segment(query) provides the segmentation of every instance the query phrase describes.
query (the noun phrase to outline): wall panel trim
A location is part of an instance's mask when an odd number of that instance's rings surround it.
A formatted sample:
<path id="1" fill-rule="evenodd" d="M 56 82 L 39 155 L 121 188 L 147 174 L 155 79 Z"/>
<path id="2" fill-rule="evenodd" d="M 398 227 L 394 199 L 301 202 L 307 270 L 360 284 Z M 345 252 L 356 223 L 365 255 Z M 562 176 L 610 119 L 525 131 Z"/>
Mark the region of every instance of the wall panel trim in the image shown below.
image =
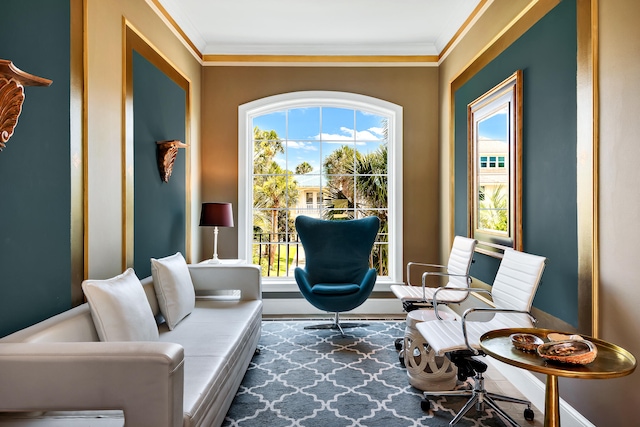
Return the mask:
<path id="1" fill-rule="evenodd" d="M 123 56 L 122 121 L 123 125 L 122 134 L 122 204 L 123 208 L 122 217 L 122 269 L 133 267 L 134 255 L 134 183 L 133 134 L 134 130 L 133 113 L 133 78 L 132 55 L 135 50 L 172 80 L 185 91 L 186 98 L 185 103 L 185 143 L 191 146 L 191 113 L 192 85 L 190 79 L 123 16 Z M 191 161 L 191 147 L 185 149 L 186 182 L 185 231 L 185 258 L 189 262 L 191 258 Z"/>

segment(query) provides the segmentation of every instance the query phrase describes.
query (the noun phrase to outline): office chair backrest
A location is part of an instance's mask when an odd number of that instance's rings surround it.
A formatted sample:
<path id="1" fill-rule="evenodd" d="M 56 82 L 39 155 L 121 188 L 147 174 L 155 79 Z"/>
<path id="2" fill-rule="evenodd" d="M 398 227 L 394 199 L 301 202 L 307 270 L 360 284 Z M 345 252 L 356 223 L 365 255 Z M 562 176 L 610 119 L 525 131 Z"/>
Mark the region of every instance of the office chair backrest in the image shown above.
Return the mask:
<path id="1" fill-rule="evenodd" d="M 491 291 L 494 304 L 499 308 L 530 311 L 540 280 L 544 270 L 546 258 L 539 256 L 513 250 L 514 249 L 506 249 L 495 278 L 493 284 Z M 525 323 L 521 326 L 528 327 L 532 325 L 528 316 L 519 316 Z M 509 316 L 506 314 L 497 313 L 495 317 L 502 316 Z"/>
<path id="2" fill-rule="evenodd" d="M 297 232 L 304 248 L 306 261 L 305 269 L 314 283 L 360 283 L 369 269 L 369 261 L 373 245 L 379 229 L 380 221 L 378 217 L 374 216 L 352 220 L 324 220 L 303 216 L 298 216 L 295 223 Z"/>
<path id="3" fill-rule="evenodd" d="M 455 235 L 447 266 L 447 270 L 450 274 L 463 275 L 468 275 L 473 258 L 473 254 L 477 243 L 477 240 Z M 446 286 L 462 288 L 466 288 L 468 286 L 466 277 L 454 276 L 449 276 L 449 281 Z"/>

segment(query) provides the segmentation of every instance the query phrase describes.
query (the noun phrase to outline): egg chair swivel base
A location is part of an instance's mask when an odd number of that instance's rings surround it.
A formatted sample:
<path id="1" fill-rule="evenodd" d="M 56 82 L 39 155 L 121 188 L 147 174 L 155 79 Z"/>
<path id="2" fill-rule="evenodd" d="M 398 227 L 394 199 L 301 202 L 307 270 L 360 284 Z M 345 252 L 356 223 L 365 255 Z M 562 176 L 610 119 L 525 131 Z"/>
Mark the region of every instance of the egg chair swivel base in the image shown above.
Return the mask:
<path id="1" fill-rule="evenodd" d="M 304 250 L 305 262 L 304 268 L 299 267 L 295 269 L 294 276 L 303 297 L 316 308 L 326 312 L 335 313 L 333 324 L 308 327 L 307 329 L 337 329 L 344 337 L 344 328 L 366 326 L 363 324 L 340 323 L 339 313 L 352 310 L 364 303 L 370 295 L 376 282 L 377 270 L 370 267 L 370 257 L 380 224 L 379 218 L 374 216 L 350 220 L 323 220 L 299 215 L 295 222 L 296 230 Z"/>
<path id="2" fill-rule="evenodd" d="M 334 312 L 334 318 L 333 323 L 329 323 L 314 325 L 307 326 L 303 329 L 314 330 L 325 330 L 327 329 L 340 331 L 341 335 L 344 336 L 344 329 L 354 328 L 361 327 L 366 327 L 370 325 L 363 323 L 344 323 L 340 322 L 339 312 Z"/>

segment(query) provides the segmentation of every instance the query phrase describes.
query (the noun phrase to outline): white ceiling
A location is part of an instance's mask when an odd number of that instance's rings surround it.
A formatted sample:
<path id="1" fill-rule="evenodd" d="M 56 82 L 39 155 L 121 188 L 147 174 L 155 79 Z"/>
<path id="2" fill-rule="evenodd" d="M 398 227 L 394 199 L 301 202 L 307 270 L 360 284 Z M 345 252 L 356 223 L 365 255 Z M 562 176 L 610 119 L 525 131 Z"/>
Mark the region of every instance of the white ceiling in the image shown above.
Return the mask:
<path id="1" fill-rule="evenodd" d="M 166 10 L 199 51 L 204 55 L 234 54 L 261 55 L 438 55 L 461 27 L 481 0 L 157 0 Z"/>

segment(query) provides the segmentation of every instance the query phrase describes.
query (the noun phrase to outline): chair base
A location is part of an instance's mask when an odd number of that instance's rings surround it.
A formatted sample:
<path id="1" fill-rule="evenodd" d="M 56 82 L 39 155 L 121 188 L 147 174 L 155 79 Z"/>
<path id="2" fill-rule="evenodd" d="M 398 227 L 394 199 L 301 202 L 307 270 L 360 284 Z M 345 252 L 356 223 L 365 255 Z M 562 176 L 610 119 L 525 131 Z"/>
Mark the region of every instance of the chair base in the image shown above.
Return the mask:
<path id="1" fill-rule="evenodd" d="M 402 302 L 403 308 L 404 311 L 408 313 L 415 310 L 433 308 L 433 305 L 431 301 L 419 301 L 415 300 L 411 301 L 407 300 Z"/>
<path id="2" fill-rule="evenodd" d="M 313 330 L 318 329 L 318 330 L 325 329 L 339 330 L 342 336 L 345 337 L 344 329 L 370 326 L 365 323 L 341 323 L 339 318 L 339 314 L 337 311 L 335 314 L 333 323 L 314 325 L 307 326 L 303 329 L 309 329 Z"/>
<path id="3" fill-rule="evenodd" d="M 468 397 L 470 398 L 449 424 L 451 426 L 457 424 L 468 411 L 475 405 L 478 412 L 484 411 L 484 403 L 489 406 L 505 420 L 514 427 L 519 427 L 519 424 L 509 415 L 496 404 L 496 401 L 500 401 L 523 404 L 528 407 L 523 411 L 525 420 L 533 420 L 533 412 L 530 401 L 489 392 L 484 388 L 484 378 L 481 372 L 478 372 L 474 378 L 474 385 L 473 389 L 447 391 L 429 392 L 424 393 L 425 399 L 421 407 L 427 411 L 431 405 L 428 396 L 436 397 L 457 396 Z"/>

